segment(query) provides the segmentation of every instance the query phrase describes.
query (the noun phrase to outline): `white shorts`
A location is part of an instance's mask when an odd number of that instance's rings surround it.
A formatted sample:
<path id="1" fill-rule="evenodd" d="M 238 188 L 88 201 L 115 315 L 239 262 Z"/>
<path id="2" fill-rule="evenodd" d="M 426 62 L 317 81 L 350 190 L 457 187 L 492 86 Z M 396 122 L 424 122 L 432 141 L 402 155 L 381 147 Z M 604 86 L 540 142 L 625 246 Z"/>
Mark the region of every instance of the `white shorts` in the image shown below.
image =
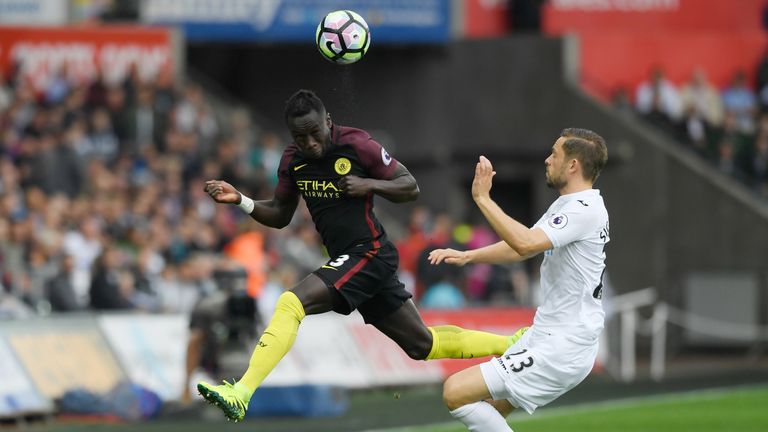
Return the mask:
<path id="1" fill-rule="evenodd" d="M 516 408 L 522 408 L 531 415 L 537 407 L 545 405 L 579 384 L 592 370 L 598 350 L 597 341 L 589 343 L 567 335 L 544 331 L 532 327 L 500 357 L 496 357 L 481 365 L 481 370 L 486 384 L 493 399 L 497 400 L 506 399 Z"/>

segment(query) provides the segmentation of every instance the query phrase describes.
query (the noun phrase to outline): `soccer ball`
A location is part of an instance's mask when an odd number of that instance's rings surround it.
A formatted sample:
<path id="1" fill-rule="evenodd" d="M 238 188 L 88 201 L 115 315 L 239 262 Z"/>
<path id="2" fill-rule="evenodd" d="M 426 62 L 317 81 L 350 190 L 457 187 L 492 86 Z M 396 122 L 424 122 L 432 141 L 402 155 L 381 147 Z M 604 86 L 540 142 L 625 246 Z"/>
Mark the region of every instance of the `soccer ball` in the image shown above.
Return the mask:
<path id="1" fill-rule="evenodd" d="M 361 59 L 368 50 L 370 43 L 370 33 L 367 23 L 359 14 L 349 10 L 339 10 L 327 14 L 319 24 L 316 33 L 316 44 L 323 57 L 332 62 L 345 65 L 353 63 Z"/>

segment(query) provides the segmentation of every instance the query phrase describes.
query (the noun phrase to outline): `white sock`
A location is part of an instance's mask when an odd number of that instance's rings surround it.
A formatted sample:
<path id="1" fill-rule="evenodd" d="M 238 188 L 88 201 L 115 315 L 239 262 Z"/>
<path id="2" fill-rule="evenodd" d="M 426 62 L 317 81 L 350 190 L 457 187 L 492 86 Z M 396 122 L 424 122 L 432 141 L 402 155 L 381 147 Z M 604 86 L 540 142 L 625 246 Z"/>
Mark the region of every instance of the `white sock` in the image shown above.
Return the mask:
<path id="1" fill-rule="evenodd" d="M 470 432 L 513 432 L 502 415 L 491 405 L 483 401 L 462 406 L 450 412 L 453 417 L 465 424 Z"/>

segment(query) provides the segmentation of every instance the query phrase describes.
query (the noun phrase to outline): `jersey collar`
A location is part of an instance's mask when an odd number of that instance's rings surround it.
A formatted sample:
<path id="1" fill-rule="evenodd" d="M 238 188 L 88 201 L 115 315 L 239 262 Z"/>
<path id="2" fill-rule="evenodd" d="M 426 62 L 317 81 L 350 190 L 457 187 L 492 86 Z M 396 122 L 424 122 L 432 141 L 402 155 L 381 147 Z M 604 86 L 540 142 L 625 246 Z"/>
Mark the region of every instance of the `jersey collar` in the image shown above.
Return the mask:
<path id="1" fill-rule="evenodd" d="M 583 197 L 594 196 L 598 196 L 600 193 L 599 189 L 589 189 L 585 190 L 568 194 L 562 195 L 557 200 L 564 201 L 571 201 Z"/>

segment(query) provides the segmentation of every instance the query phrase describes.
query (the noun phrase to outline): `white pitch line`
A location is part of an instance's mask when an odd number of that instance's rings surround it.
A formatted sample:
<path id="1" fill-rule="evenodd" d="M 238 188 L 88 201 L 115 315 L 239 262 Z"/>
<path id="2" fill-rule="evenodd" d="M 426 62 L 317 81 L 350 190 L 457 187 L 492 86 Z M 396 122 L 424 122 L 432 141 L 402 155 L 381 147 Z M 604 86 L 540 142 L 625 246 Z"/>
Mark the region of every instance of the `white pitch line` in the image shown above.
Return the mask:
<path id="1" fill-rule="evenodd" d="M 645 396 L 630 397 L 603 401 L 582 403 L 563 407 L 547 408 L 532 415 L 519 411 L 508 416 L 507 420 L 514 424 L 527 422 L 543 418 L 559 417 L 587 411 L 600 410 L 612 410 L 634 405 L 650 405 L 660 403 L 690 400 L 710 400 L 719 398 L 726 394 L 741 391 L 755 391 L 764 390 L 768 388 L 765 384 L 755 384 L 738 386 L 686 391 Z M 385 429 L 370 429 L 362 432 L 417 432 L 426 427 L 445 427 L 458 426 L 459 421 L 428 424 L 424 425 Z"/>

